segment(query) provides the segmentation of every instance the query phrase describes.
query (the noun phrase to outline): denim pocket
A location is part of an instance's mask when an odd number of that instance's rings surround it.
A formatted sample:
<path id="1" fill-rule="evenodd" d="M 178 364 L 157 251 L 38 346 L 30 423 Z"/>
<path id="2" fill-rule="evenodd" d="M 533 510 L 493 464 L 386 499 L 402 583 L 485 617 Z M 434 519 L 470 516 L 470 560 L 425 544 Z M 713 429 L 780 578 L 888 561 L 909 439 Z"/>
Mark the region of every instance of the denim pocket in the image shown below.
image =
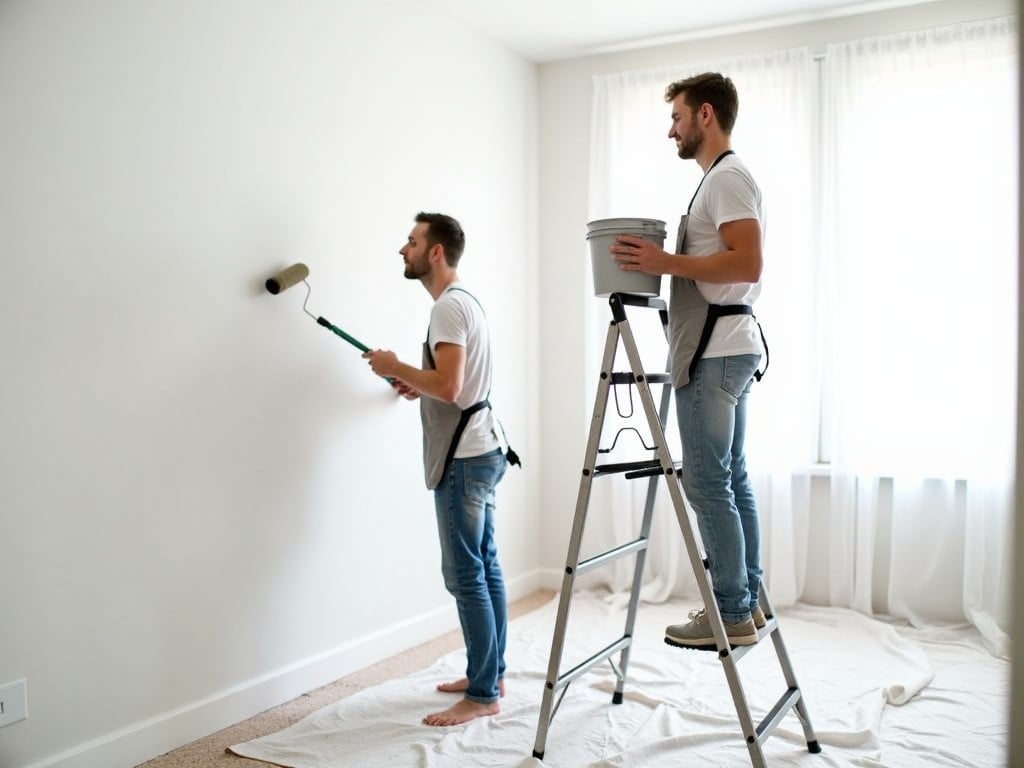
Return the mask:
<path id="1" fill-rule="evenodd" d="M 464 493 L 467 500 L 481 504 L 493 503 L 494 497 L 494 490 L 504 475 L 507 463 L 505 457 L 499 453 L 465 460 L 464 469 Z"/>
<path id="2" fill-rule="evenodd" d="M 760 360 L 760 354 L 746 354 L 723 357 L 722 389 L 737 399 L 748 392 L 755 372 Z"/>

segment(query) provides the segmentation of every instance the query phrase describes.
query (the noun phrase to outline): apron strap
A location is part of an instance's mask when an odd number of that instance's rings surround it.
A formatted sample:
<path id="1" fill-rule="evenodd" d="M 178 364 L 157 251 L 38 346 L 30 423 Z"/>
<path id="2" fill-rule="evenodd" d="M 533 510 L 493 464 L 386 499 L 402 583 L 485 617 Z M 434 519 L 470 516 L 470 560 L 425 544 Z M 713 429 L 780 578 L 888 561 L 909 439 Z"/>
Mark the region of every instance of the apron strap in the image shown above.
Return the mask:
<path id="1" fill-rule="evenodd" d="M 460 418 L 448 449 L 443 467 L 443 473 L 447 469 L 454 456 L 455 451 L 470 418 L 476 413 L 484 408 L 492 409 L 488 394 L 485 399 L 476 403 L 461 411 Z M 518 455 L 506 442 L 507 450 L 505 454 L 507 460 L 510 464 L 522 467 L 521 461 Z M 436 368 L 436 366 L 429 342 L 429 326 L 427 339 L 424 345 L 424 349 L 431 368 Z M 453 291 L 461 291 L 472 298 L 486 315 L 482 305 L 473 294 L 461 287 L 450 287 L 444 292 Z"/>
<path id="2" fill-rule="evenodd" d="M 454 457 L 454 453 L 458 444 L 471 416 L 484 408 L 492 408 L 488 398 L 484 400 L 474 404 L 461 412 L 460 419 L 453 436 L 445 459 L 444 468 L 445 472 Z M 512 465 L 522 467 L 521 459 L 509 444 L 505 453 L 506 460 Z"/>
<path id="3" fill-rule="evenodd" d="M 727 156 L 734 154 L 733 149 L 728 149 L 719 155 L 704 174 L 693 195 L 687 209 L 687 213 L 688 215 L 706 176 Z"/>
<path id="4" fill-rule="evenodd" d="M 719 317 L 737 315 L 748 315 L 753 316 L 753 308 L 749 305 L 725 305 L 709 304 L 707 314 L 699 342 L 689 365 L 689 379 L 693 379 L 697 366 L 707 348 L 714 327 Z M 765 353 L 765 366 L 763 370 L 754 372 L 755 380 L 760 381 L 767 369 L 769 361 L 769 353 L 762 327 L 755 317 L 754 319 L 758 326 Z"/>
<path id="5" fill-rule="evenodd" d="M 492 408 L 489 399 L 484 399 L 461 411 L 460 419 L 457 425 L 446 455 L 444 465 L 444 471 L 446 471 L 448 466 L 452 460 L 457 446 L 471 416 L 484 408 Z"/>

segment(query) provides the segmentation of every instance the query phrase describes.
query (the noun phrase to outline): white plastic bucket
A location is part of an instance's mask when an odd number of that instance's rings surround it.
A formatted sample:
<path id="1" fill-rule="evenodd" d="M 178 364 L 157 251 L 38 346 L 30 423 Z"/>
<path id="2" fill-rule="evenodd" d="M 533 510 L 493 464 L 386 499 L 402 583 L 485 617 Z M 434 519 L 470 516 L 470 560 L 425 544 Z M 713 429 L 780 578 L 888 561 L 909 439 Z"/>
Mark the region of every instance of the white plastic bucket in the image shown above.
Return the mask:
<path id="1" fill-rule="evenodd" d="M 614 292 L 630 293 L 648 296 L 659 296 L 662 276 L 646 274 L 638 271 L 626 271 L 621 269 L 609 249 L 620 234 L 639 236 L 663 248 L 666 235 L 665 222 L 660 220 L 635 218 L 613 218 L 592 221 L 588 223 L 587 239 L 590 245 L 595 296 L 605 297 Z"/>

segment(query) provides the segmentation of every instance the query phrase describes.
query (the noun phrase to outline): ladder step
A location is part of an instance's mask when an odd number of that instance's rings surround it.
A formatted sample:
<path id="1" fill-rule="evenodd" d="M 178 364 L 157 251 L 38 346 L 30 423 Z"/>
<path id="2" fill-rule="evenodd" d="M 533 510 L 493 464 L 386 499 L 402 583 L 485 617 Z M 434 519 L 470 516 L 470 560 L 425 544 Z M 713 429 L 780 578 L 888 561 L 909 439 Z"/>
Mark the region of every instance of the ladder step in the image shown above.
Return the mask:
<path id="1" fill-rule="evenodd" d="M 757 743 L 763 744 L 771 734 L 774 729 L 782 719 L 800 700 L 802 696 L 800 688 L 790 686 L 768 714 L 756 728 Z"/>
<path id="2" fill-rule="evenodd" d="M 609 464 L 599 464 L 594 467 L 594 477 L 601 475 L 611 475 L 626 472 L 626 479 L 631 480 L 638 477 L 649 477 L 653 475 L 665 475 L 666 471 L 661 462 L 655 459 L 639 462 L 621 462 Z M 678 475 L 683 466 L 683 462 L 672 462 L 672 468 Z"/>
<path id="3" fill-rule="evenodd" d="M 633 306 L 663 310 L 667 310 L 667 305 L 664 299 L 656 297 L 648 297 L 637 294 L 623 293 L 612 294 L 609 299 L 610 303 L 616 301 L 623 305 Z"/>
<path id="4" fill-rule="evenodd" d="M 648 548 L 648 539 L 644 538 L 638 538 L 638 539 L 607 551 L 595 556 L 579 562 L 576 567 L 576 574 L 581 575 L 589 571 L 625 556 Z"/>
<path id="5" fill-rule="evenodd" d="M 598 664 L 608 659 L 617 652 L 632 645 L 632 636 L 624 635 L 618 640 L 566 672 L 560 675 L 554 683 L 548 683 L 549 687 L 556 691 L 564 687 L 584 674 Z"/>
<path id="6" fill-rule="evenodd" d="M 665 470 L 658 459 L 635 461 L 630 462 L 610 463 L 594 466 L 593 473 L 594 477 L 611 474 L 624 473 L 627 479 L 633 479 L 665 474 Z M 673 468 L 676 474 L 680 474 L 682 463 L 674 461 Z"/>
<path id="7" fill-rule="evenodd" d="M 625 479 L 633 479 L 658 475 L 665 474 L 664 469 L 659 465 L 655 468 L 649 468 L 625 473 Z M 675 474 L 680 475 L 681 473 L 681 462 L 674 462 L 673 467 Z"/>
<path id="8" fill-rule="evenodd" d="M 614 463 L 609 463 L 595 466 L 592 473 L 595 477 L 603 475 L 636 471 L 657 470 L 655 474 L 662 473 L 661 465 L 659 459 L 650 460 Z"/>
<path id="9" fill-rule="evenodd" d="M 754 645 L 744 646 L 732 646 L 732 651 L 733 659 L 737 662 L 746 654 L 760 645 L 763 640 L 773 633 L 777 629 L 778 625 L 775 617 L 768 617 L 765 626 L 757 630 L 758 638 L 758 643 Z"/>
<path id="10" fill-rule="evenodd" d="M 624 384 L 633 384 L 636 378 L 632 372 L 613 372 L 611 375 L 611 382 L 613 385 Z M 653 384 L 660 384 L 671 383 L 671 373 L 645 373 L 644 377 L 647 382 Z"/>

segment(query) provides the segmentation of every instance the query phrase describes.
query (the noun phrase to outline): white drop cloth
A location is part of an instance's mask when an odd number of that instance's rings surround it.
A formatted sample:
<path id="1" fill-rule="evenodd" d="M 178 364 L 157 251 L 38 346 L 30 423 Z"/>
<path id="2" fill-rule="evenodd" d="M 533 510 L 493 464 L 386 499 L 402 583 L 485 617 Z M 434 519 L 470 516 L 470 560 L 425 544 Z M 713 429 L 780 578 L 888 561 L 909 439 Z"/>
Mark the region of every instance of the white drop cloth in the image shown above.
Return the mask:
<path id="1" fill-rule="evenodd" d="M 231 748 L 236 754 L 291 768 L 637 768 L 745 766 L 751 765 L 722 666 L 715 653 L 675 649 L 663 643 L 663 626 L 684 620 L 689 604 L 640 605 L 623 704 L 611 704 L 615 677 L 606 663 L 571 684 L 548 732 L 543 762 L 532 757 L 558 600 L 510 623 L 505 697 L 499 714 L 460 726 L 437 728 L 420 724 L 424 714 L 444 709 L 458 699 L 435 691 L 435 684 L 464 675 L 465 652 L 450 653 L 424 671 L 368 689 L 315 712 L 285 730 Z M 779 622 L 822 752 L 809 754 L 798 719 L 790 712 L 764 746 L 769 766 L 925 768 L 1004 765 L 1007 741 L 1008 662 L 988 655 L 972 629 L 917 630 L 889 625 L 849 610 L 798 605 L 780 612 Z M 582 594 L 574 597 L 562 666 L 564 672 L 618 638 L 624 629 L 623 598 Z M 786 690 L 770 639 L 738 661 L 741 679 L 757 723 Z"/>

